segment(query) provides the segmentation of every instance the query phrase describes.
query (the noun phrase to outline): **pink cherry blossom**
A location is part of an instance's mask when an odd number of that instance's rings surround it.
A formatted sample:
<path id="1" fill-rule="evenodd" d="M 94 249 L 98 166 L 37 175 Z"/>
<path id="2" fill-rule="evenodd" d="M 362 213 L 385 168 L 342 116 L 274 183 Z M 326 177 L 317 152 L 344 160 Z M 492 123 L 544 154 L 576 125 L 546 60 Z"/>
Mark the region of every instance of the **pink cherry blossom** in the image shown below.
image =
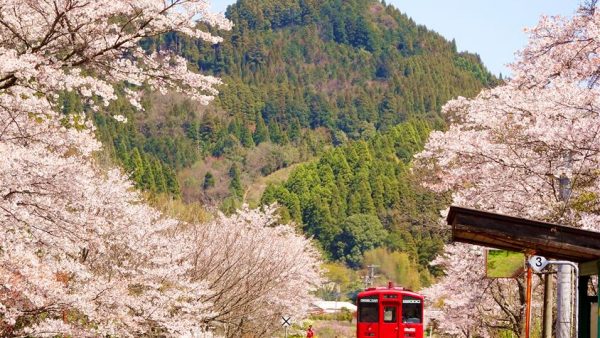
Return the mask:
<path id="1" fill-rule="evenodd" d="M 94 136 L 94 127 L 86 113 L 65 116 L 60 113 L 58 98 L 64 91 L 75 91 L 95 110 L 115 99 L 114 82 L 126 82 L 126 95 L 134 106 L 139 106 L 140 86 L 147 86 L 158 91 L 176 91 L 207 104 L 217 92 L 220 79 L 189 71 L 183 58 L 165 52 L 148 53 L 137 47 L 141 39 L 173 31 L 216 44 L 221 39 L 196 28 L 198 20 L 225 30 L 232 26 L 223 16 L 210 13 L 205 0 L 96 0 L 0 0 L 0 182 L 0 335 L 48 337 L 67 335 L 75 337 L 162 335 L 167 336 L 213 336 L 207 329 L 215 327 L 231 336 L 234 329 L 268 332 L 273 318 L 290 309 L 300 315 L 310 301 L 309 289 L 320 282 L 318 257 L 311 244 L 291 226 L 274 226 L 271 208 L 262 213 L 246 209 L 231 217 L 219 216 L 210 224 L 188 224 L 166 216 L 146 204 L 124 172 L 114 168 L 104 168 L 94 160 L 94 154 L 101 146 Z M 243 323 L 244 318 L 253 318 L 252 327 Z M 115 119 L 125 122 L 123 117 L 116 115 Z"/>
<path id="2" fill-rule="evenodd" d="M 530 31 L 529 43 L 512 66 L 516 76 L 499 87 L 485 90 L 473 99 L 458 98 L 447 103 L 442 110 L 452 123 L 447 131 L 432 133 L 424 151 L 418 157 L 419 168 L 430 173 L 426 185 L 437 191 L 453 190 L 453 204 L 489 211 L 599 230 L 598 197 L 600 193 L 598 170 L 600 166 L 600 93 L 598 83 L 600 16 L 593 1 L 588 8 L 582 8 L 572 19 L 543 17 L 538 25 Z M 426 292 L 442 310 L 439 322 L 440 328 L 449 333 L 463 336 L 492 335 L 498 327 L 512 330 L 518 335 L 522 333 L 524 292 L 522 280 L 491 281 L 484 278 L 482 249 L 462 244 L 448 245 L 444 255 L 437 262 L 446 268 L 446 277 Z"/>

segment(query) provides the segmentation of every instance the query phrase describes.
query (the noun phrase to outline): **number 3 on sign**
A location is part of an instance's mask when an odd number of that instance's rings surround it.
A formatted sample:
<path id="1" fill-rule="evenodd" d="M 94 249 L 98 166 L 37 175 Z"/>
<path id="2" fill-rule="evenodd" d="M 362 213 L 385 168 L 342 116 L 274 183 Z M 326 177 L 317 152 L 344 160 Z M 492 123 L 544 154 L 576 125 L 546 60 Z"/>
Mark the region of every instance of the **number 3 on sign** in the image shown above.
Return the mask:
<path id="1" fill-rule="evenodd" d="M 535 272 L 540 273 L 541 273 L 548 264 L 549 263 L 547 259 L 545 257 L 541 256 L 533 256 L 528 260 L 529 264 Z"/>

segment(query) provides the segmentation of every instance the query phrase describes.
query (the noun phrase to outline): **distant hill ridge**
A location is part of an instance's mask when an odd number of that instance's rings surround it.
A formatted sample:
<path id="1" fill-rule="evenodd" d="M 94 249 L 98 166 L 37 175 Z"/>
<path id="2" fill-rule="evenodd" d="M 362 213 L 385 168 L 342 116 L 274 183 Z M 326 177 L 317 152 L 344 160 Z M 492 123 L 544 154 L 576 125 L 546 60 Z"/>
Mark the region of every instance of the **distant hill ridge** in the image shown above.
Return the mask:
<path id="1" fill-rule="evenodd" d="M 200 41 L 169 34 L 142 42 L 148 50 L 171 49 L 186 57 L 192 66 L 222 78 L 226 83 L 212 107 L 199 114 L 197 107 L 184 101 L 168 102 L 155 96 L 146 101 L 147 113 L 136 113 L 123 99 L 109 108 L 128 117 L 133 123 L 123 127 L 110 119 L 98 118 L 100 137 L 124 166 L 135 173 L 134 178 L 141 188 L 158 192 L 183 193 L 186 199 L 221 200 L 227 195 L 227 177 L 211 176 L 204 183 L 193 175 L 208 173 L 206 167 L 189 173 L 189 182 L 176 182 L 172 171 L 180 172 L 209 156 L 238 163 L 246 182 L 256 175 L 267 175 L 276 170 L 319 154 L 324 147 L 343 144 L 349 140 L 367 139 L 402 122 L 412 119 L 427 119 L 435 129 L 445 125 L 438 115 L 441 105 L 454 96 L 474 96 L 482 87 L 495 85 L 496 80 L 485 68 L 475 54 L 456 52 L 456 44 L 421 26 L 392 6 L 373 0 L 241 0 L 229 7 L 226 14 L 235 25 L 231 32 L 215 32 L 224 37 L 223 43 L 213 46 Z M 72 97 L 65 96 L 65 112 L 80 109 Z M 247 158 L 254 153 L 257 163 L 263 163 L 260 168 L 248 168 Z M 293 147 L 297 153 L 290 155 L 289 147 Z"/>
<path id="2" fill-rule="evenodd" d="M 241 0 L 227 8 L 226 16 L 235 24 L 233 31 L 224 35 L 225 41 L 216 47 L 167 34 L 156 47 L 175 49 L 203 70 L 224 78 L 228 86 L 223 88 L 218 104 L 232 115 L 253 126 L 263 121 L 268 125 L 274 123 L 289 138 L 294 138 L 298 128 L 313 128 L 322 127 L 343 132 L 350 138 L 360 138 L 362 130 L 371 126 L 381 130 L 416 116 L 435 116 L 444 102 L 458 95 L 472 96 L 485 86 L 492 86 L 496 80 L 485 68 L 476 54 L 456 53 L 456 44 L 418 24 L 395 8 L 375 0 Z M 274 141 L 280 141 L 277 134 Z"/>

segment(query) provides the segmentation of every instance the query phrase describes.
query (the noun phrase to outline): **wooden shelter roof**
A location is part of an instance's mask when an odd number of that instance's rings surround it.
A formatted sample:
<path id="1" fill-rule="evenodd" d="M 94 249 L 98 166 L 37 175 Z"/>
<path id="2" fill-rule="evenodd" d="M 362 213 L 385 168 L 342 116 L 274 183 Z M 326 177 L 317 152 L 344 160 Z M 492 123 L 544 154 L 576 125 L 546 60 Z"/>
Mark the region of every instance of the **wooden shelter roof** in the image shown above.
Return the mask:
<path id="1" fill-rule="evenodd" d="M 447 218 L 448 224 L 452 226 L 452 240 L 454 241 L 519 252 L 526 252 L 554 259 L 565 260 L 581 263 L 585 262 L 596 261 L 600 259 L 600 232 L 589 231 L 561 225 L 537 221 L 471 209 L 452 206 Z"/>

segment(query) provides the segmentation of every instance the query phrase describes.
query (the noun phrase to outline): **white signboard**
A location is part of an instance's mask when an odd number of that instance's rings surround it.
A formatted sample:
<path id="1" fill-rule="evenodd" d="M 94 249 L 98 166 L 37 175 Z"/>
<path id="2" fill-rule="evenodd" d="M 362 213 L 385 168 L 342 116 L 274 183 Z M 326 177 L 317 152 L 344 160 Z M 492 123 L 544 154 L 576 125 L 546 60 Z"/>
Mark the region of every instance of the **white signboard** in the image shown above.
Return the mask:
<path id="1" fill-rule="evenodd" d="M 281 319 L 281 325 L 286 328 L 292 325 L 292 323 L 291 316 L 282 316 Z"/>
<path id="2" fill-rule="evenodd" d="M 540 273 L 541 273 L 548 264 L 549 263 L 547 259 L 545 257 L 541 256 L 533 256 L 528 260 L 529 264 L 535 272 Z"/>

